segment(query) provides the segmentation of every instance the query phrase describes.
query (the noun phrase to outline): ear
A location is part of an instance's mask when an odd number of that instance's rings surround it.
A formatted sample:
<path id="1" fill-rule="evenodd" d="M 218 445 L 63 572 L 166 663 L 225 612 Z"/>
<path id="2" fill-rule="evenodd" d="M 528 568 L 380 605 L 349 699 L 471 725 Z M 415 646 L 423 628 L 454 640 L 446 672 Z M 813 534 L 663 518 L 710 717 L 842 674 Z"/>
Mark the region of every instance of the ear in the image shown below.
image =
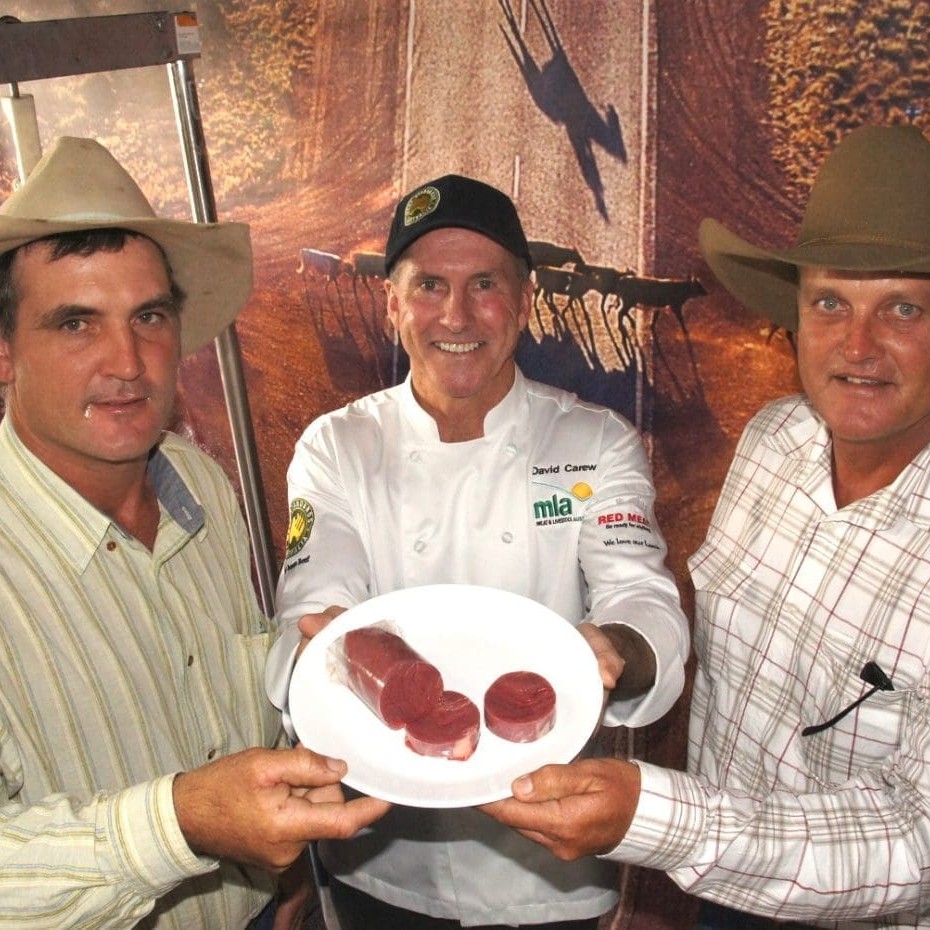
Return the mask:
<path id="1" fill-rule="evenodd" d="M 387 278 L 384 282 L 384 286 L 386 297 L 386 306 L 387 320 L 393 328 L 394 332 L 398 332 L 399 314 L 399 301 L 396 287 L 391 279 Z"/>
<path id="2" fill-rule="evenodd" d="M 520 330 L 524 329 L 528 324 L 532 307 L 533 296 L 535 291 L 534 283 L 531 277 L 528 277 L 524 283 L 521 291 L 518 317 L 518 321 Z"/>
<path id="3" fill-rule="evenodd" d="M 0 338 L 0 384 L 10 384 L 14 381 L 12 353 L 10 342 L 6 339 Z"/>

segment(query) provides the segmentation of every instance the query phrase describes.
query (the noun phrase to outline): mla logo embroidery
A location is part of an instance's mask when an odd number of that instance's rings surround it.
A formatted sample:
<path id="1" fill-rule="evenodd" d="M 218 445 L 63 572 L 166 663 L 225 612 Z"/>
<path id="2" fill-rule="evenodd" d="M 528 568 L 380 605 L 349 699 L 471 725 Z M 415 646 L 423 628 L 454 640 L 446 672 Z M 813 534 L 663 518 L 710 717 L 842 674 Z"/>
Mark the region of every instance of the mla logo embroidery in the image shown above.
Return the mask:
<path id="1" fill-rule="evenodd" d="M 440 200 L 440 192 L 434 186 L 428 186 L 413 193 L 408 200 L 404 212 L 404 226 L 408 227 L 436 210 Z"/>
<path id="2" fill-rule="evenodd" d="M 314 510 L 309 502 L 299 498 L 295 498 L 291 505 L 289 522 L 286 541 L 286 557 L 290 558 L 300 551 L 309 538 L 315 521 Z"/>
<path id="3" fill-rule="evenodd" d="M 581 519 L 581 515 L 574 514 L 574 502 L 584 502 L 591 498 L 594 492 L 590 485 L 586 482 L 581 481 L 576 483 L 569 489 L 558 488 L 553 485 L 546 485 L 541 482 L 534 482 L 534 485 L 551 488 L 557 491 L 548 498 L 534 501 L 533 505 L 534 517 L 537 526 L 541 526 L 573 521 Z"/>

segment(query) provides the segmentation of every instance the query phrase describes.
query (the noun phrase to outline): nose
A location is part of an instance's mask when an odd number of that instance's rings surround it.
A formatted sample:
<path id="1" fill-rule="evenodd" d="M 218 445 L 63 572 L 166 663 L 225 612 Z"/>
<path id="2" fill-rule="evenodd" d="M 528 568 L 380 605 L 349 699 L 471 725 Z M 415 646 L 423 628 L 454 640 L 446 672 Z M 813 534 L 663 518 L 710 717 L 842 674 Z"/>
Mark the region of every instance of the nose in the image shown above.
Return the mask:
<path id="1" fill-rule="evenodd" d="M 859 362 L 873 359 L 878 353 L 878 342 L 875 331 L 875 322 L 870 315 L 852 313 L 849 317 L 845 330 L 842 346 L 842 350 L 846 359 L 852 362 Z"/>
<path id="2" fill-rule="evenodd" d="M 131 326 L 127 325 L 112 328 L 106 335 L 103 356 L 103 373 L 111 377 L 126 381 L 136 380 L 144 371 L 145 367 L 140 349 L 140 339 Z"/>
<path id="3" fill-rule="evenodd" d="M 444 302 L 441 318 L 441 322 L 450 332 L 457 333 L 465 329 L 470 319 L 469 299 L 467 293 L 463 290 L 454 287 L 449 290 L 447 298 Z"/>

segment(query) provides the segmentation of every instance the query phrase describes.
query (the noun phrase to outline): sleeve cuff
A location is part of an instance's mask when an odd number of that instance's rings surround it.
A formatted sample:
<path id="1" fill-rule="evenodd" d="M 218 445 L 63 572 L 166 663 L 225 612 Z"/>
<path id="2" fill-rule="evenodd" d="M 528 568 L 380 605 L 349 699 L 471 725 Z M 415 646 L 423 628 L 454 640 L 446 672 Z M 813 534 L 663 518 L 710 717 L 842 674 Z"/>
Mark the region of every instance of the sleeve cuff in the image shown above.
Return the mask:
<path id="1" fill-rule="evenodd" d="M 185 879 L 211 871 L 219 866 L 216 860 L 199 857 L 191 851 L 179 827 L 173 801 L 173 774 L 132 787 L 114 794 L 102 807 L 98 827 L 108 839 L 115 856 L 122 862 L 122 872 L 135 878 L 138 884 L 148 895 L 160 896 Z"/>
<path id="2" fill-rule="evenodd" d="M 303 635 L 295 623 L 284 628 L 269 651 L 265 669 L 265 687 L 267 696 L 274 706 L 282 710 L 287 710 L 289 685 L 296 658 L 296 651 Z"/>
<path id="3" fill-rule="evenodd" d="M 707 807 L 704 793 L 696 779 L 684 772 L 666 769 L 636 760 L 641 772 L 641 790 L 634 818 L 622 842 L 600 858 L 667 871 L 682 866 L 693 853 L 704 831 L 707 820 Z"/>
<path id="4" fill-rule="evenodd" d="M 642 624 L 632 623 L 628 620 L 604 616 L 598 619 L 599 624 L 618 623 L 634 630 L 645 639 L 656 657 L 656 680 L 652 688 L 645 694 L 634 699 L 609 701 L 604 716 L 604 723 L 609 726 L 640 727 L 657 721 L 671 709 L 683 691 L 685 682 L 684 663 L 679 646 L 679 637 L 661 621 Z"/>

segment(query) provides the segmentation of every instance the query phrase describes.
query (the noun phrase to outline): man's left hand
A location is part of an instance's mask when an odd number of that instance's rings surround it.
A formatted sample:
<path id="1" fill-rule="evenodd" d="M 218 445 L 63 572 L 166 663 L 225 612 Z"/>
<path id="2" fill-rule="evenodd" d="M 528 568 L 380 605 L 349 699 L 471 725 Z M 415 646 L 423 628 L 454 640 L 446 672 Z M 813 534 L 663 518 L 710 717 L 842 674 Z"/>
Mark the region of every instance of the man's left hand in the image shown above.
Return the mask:
<path id="1" fill-rule="evenodd" d="M 598 626 L 589 622 L 581 623 L 577 628 L 588 643 L 594 653 L 597 660 L 600 676 L 605 689 L 610 690 L 614 688 L 624 669 L 625 661 L 612 642 Z"/>
<path id="2" fill-rule="evenodd" d="M 616 759 L 585 759 L 566 765 L 547 765 L 513 783 L 514 796 L 479 808 L 494 819 L 547 848 L 561 860 L 573 860 L 583 856 L 608 852 L 618 845 L 628 830 L 637 806 L 640 790 L 640 770 L 635 764 Z"/>
<path id="3" fill-rule="evenodd" d="M 621 623 L 610 623 L 598 625 L 587 622 L 579 625 L 577 629 L 585 637 L 595 654 L 604 687 L 611 692 L 611 699 L 634 699 L 644 694 L 654 685 L 656 674 L 656 658 L 652 648 L 642 635 L 631 627 Z"/>

